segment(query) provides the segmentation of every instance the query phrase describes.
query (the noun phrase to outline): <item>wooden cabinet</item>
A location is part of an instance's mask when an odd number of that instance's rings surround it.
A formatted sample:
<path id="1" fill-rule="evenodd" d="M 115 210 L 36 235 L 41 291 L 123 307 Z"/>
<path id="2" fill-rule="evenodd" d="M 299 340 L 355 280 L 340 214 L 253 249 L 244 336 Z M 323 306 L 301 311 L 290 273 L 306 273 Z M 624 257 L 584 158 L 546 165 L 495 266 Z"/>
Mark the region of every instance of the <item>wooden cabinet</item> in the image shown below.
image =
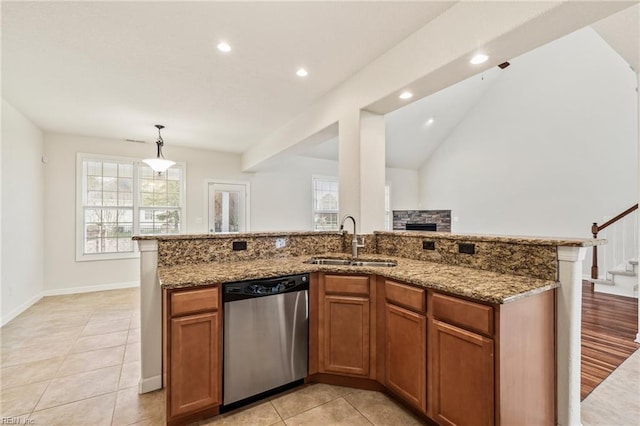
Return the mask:
<path id="1" fill-rule="evenodd" d="M 426 370 L 427 364 L 427 320 L 425 315 L 426 299 L 426 290 L 388 280 L 384 284 L 385 303 L 384 314 L 384 330 L 385 366 L 384 383 L 387 388 L 423 413 L 427 412 L 427 401 L 426 394 L 427 374 Z"/>
<path id="2" fill-rule="evenodd" d="M 440 425 L 494 425 L 494 340 L 434 319 L 431 326 L 432 337 L 430 351 L 432 361 L 430 375 L 432 379 L 432 415 Z"/>
<path id="3" fill-rule="evenodd" d="M 369 377 L 371 372 L 371 330 L 374 325 L 371 320 L 371 281 L 369 276 L 319 274 L 319 291 L 320 305 L 318 311 L 320 317 L 318 322 L 319 356 L 320 373 L 330 373 L 364 377 Z"/>
<path id="4" fill-rule="evenodd" d="M 445 425 L 494 425 L 494 311 L 493 307 L 438 293 L 430 293 L 431 306 L 430 367 L 432 417 L 439 423 Z"/>
<path id="5" fill-rule="evenodd" d="M 386 302 L 385 309 L 385 330 L 386 334 L 385 351 L 385 385 L 396 394 L 423 412 L 426 412 L 426 374 L 427 354 L 426 349 L 427 329 L 425 316 L 391 304 Z"/>
<path id="6" fill-rule="evenodd" d="M 166 319 L 165 340 L 165 376 L 167 392 L 167 424 L 184 424 L 191 421 L 217 414 L 217 407 L 222 403 L 221 380 L 221 309 L 217 286 L 202 289 L 169 291 L 165 295 Z"/>

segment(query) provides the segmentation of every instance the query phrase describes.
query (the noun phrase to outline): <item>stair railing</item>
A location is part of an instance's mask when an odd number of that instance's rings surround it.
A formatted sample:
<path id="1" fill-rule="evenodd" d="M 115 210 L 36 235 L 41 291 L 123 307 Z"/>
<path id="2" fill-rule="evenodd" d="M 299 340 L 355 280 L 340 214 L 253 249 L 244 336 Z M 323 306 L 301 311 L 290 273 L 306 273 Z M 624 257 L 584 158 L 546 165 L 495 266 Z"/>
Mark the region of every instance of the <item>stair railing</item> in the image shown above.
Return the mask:
<path id="1" fill-rule="evenodd" d="M 638 204 L 634 205 L 601 225 L 594 223 L 592 225 L 591 230 L 594 239 L 598 239 L 598 233 L 617 222 L 624 218 L 633 212 L 638 209 Z M 591 270 L 591 279 L 599 279 L 598 256 L 598 246 L 594 246 L 593 249 L 592 265 Z M 623 242 L 623 259 L 624 257 L 624 240 Z M 624 239 L 624 233 L 623 236 Z"/>

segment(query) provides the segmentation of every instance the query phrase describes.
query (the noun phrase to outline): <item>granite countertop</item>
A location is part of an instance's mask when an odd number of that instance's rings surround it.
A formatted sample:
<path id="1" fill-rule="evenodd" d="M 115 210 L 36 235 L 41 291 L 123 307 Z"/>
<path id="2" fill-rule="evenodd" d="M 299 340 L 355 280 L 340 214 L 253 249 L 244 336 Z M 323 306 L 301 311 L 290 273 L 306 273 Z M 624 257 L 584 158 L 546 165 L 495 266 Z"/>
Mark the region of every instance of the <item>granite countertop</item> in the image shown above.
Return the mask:
<path id="1" fill-rule="evenodd" d="M 606 244 L 607 239 L 579 238 L 547 237 L 517 236 L 497 235 L 469 234 L 459 234 L 440 232 L 412 231 L 374 231 L 374 235 L 398 235 L 412 237 L 445 239 L 452 240 L 492 242 L 496 242 L 528 245 L 551 246 L 584 247 L 588 247 Z"/>
<path id="2" fill-rule="evenodd" d="M 388 278 L 485 302 L 501 304 L 559 287 L 558 282 L 492 272 L 440 263 L 420 261 L 397 257 L 374 255 L 358 256 L 358 260 L 394 260 L 398 264 L 394 267 L 375 267 L 319 265 L 303 263 L 312 256 L 298 256 L 242 261 L 216 262 L 165 267 L 159 267 L 158 272 L 161 284 L 165 288 L 169 289 L 281 276 L 322 271 L 340 273 L 375 274 Z M 314 257 L 350 258 L 342 253 L 317 255 Z"/>
<path id="3" fill-rule="evenodd" d="M 472 234 L 459 234 L 440 232 L 402 231 L 374 231 L 373 235 L 397 235 L 413 237 L 471 241 L 498 242 L 527 245 L 587 247 L 606 244 L 606 239 L 578 238 L 517 236 Z M 219 239 L 240 239 L 253 237 L 290 236 L 344 235 L 339 231 L 284 231 L 282 232 L 258 232 L 215 234 L 183 234 L 161 235 L 136 235 L 131 238 L 135 240 L 157 240 L 161 241 L 180 240 Z"/>

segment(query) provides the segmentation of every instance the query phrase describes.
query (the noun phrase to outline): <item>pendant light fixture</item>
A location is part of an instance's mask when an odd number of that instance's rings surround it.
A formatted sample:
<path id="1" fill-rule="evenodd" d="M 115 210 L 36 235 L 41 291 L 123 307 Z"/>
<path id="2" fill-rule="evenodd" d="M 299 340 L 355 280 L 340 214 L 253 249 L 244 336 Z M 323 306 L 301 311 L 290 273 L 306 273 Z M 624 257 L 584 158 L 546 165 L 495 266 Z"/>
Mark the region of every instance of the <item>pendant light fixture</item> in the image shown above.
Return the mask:
<path id="1" fill-rule="evenodd" d="M 164 142 L 161 136 L 161 130 L 164 126 L 158 124 L 154 126 L 158 129 L 158 139 L 156 140 L 157 150 L 157 158 L 147 159 L 143 160 L 143 162 L 150 166 L 153 170 L 159 173 L 165 172 L 169 168 L 175 164 L 175 162 L 170 160 L 165 159 L 163 154 L 162 149 Z"/>

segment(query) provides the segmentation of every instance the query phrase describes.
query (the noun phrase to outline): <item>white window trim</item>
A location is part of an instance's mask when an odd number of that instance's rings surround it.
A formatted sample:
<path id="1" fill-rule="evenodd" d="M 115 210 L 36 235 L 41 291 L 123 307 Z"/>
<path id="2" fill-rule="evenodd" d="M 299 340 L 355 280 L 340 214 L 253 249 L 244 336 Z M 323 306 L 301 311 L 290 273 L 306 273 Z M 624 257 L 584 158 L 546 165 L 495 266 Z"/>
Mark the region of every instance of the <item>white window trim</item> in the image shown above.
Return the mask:
<path id="1" fill-rule="evenodd" d="M 339 176 L 321 175 L 312 175 L 311 184 L 311 201 L 312 205 L 311 214 L 311 230 L 315 232 L 327 232 L 323 230 L 315 230 L 315 213 L 334 213 L 333 210 L 315 210 L 315 189 L 314 180 L 322 180 L 333 181 L 338 183 L 338 194 L 340 190 L 339 183 Z M 334 211 L 338 214 L 338 222 L 340 219 L 339 214 L 339 202 L 338 204 L 338 210 Z M 336 228 L 337 231 L 340 228 Z"/>
<path id="2" fill-rule="evenodd" d="M 129 259 L 134 258 L 139 258 L 139 251 L 136 243 L 133 246 L 133 251 L 129 252 L 90 254 L 84 254 L 84 229 L 83 186 L 83 161 L 87 160 L 129 162 L 133 163 L 133 173 L 132 177 L 136 191 L 134 191 L 132 203 L 133 227 L 133 235 L 139 235 L 139 229 L 139 212 L 140 192 L 138 186 L 138 165 L 143 162 L 137 158 L 120 156 L 85 153 L 76 153 L 76 196 L 75 201 L 76 205 L 75 228 L 76 233 L 75 238 L 76 243 L 75 256 L 77 262 Z M 183 162 L 175 163 L 182 168 L 183 174 L 181 192 L 181 211 L 184 226 L 181 226 L 181 234 L 186 233 L 187 215 L 186 195 L 187 165 Z"/>
<path id="3" fill-rule="evenodd" d="M 209 184 L 221 184 L 244 185 L 246 186 L 245 215 L 245 231 L 242 233 L 250 232 L 251 226 L 250 214 L 251 210 L 250 208 L 251 204 L 251 181 L 221 179 L 214 179 L 210 178 L 205 180 L 204 185 L 204 194 L 203 199 L 204 209 L 203 220 L 207 235 L 208 234 L 223 234 L 221 233 L 210 233 L 208 225 L 209 211 Z"/>

